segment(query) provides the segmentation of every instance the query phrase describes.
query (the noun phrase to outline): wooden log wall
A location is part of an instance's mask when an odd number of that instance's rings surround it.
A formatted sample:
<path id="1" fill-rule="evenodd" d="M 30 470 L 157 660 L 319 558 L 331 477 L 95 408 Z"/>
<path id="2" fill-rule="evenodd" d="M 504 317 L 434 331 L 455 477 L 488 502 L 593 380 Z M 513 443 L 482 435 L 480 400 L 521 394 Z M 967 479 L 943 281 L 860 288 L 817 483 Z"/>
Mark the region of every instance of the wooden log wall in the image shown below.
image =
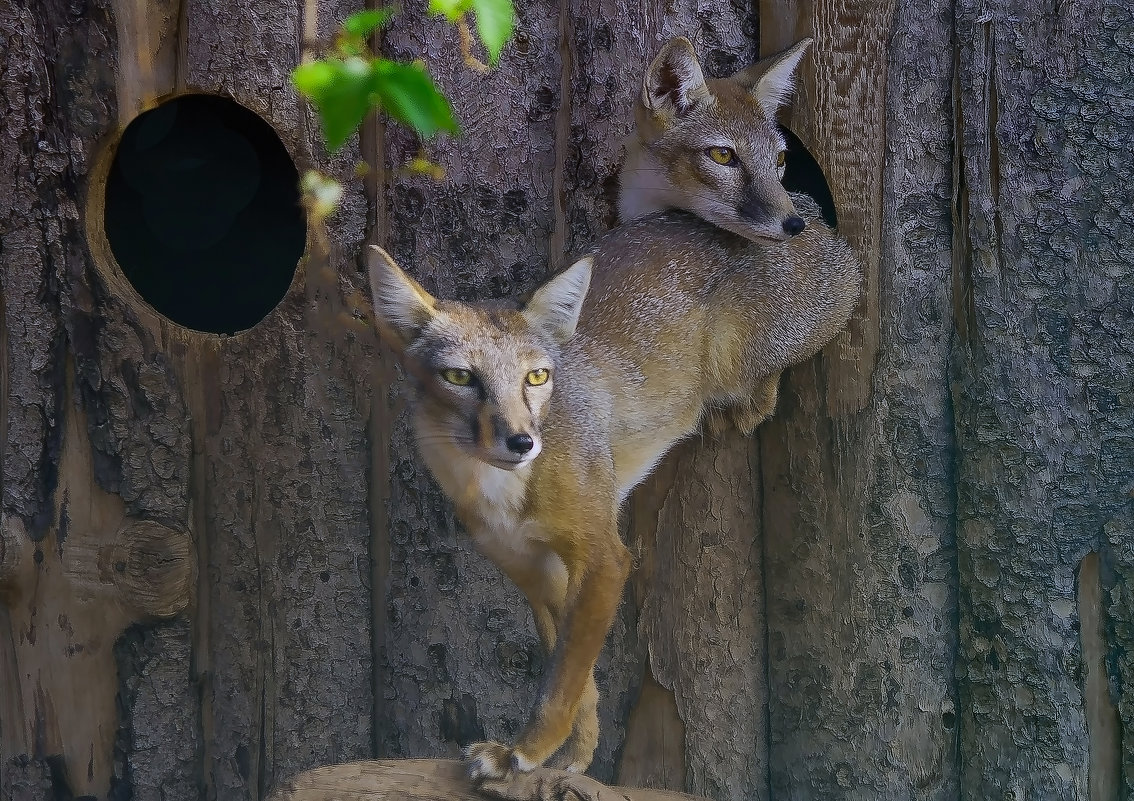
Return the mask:
<path id="1" fill-rule="evenodd" d="M 454 32 L 411 3 L 381 40 L 387 55 L 424 57 L 455 106 L 464 134 L 427 147 L 446 172 L 439 182 L 400 169 L 420 144 L 400 128 L 374 120 L 335 158 L 322 151 L 316 120 L 287 83 L 309 21 L 298 0 L 243 5 L 215 0 L 0 0 L 0 498 L 0 798 L 261 799 L 305 768 L 373 757 L 455 757 L 461 742 L 516 734 L 545 664 L 520 595 L 471 549 L 411 445 L 399 370 L 367 324 L 363 246 L 382 243 L 431 290 L 464 300 L 521 293 L 612 224 L 617 167 L 644 66 L 668 36 L 690 36 L 708 74 L 723 75 L 806 36 L 816 37 L 786 121 L 827 177 L 841 229 L 868 267 L 863 299 L 845 334 L 783 379 L 779 412 L 750 439 L 694 439 L 677 447 L 627 505 L 624 532 L 638 564 L 599 667 L 603 735 L 591 773 L 604 782 L 675 789 L 717 799 L 1127 799 L 1134 791 L 1134 281 L 1129 192 L 1134 11 L 1116 0 L 1061 3 L 1018 0 L 733 0 L 518 2 L 518 28 L 497 72 L 482 77 L 461 65 Z M 252 329 L 225 336 L 186 329 L 154 311 L 128 282 L 106 240 L 105 187 L 122 128 L 161 99 L 194 92 L 231 97 L 270 124 L 297 165 L 346 174 L 363 158 L 375 168 L 350 187 L 331 226 L 328 258 L 302 258 L 283 300 Z M 315 27 L 323 36 L 356 7 L 343 0 L 318 0 Z"/>

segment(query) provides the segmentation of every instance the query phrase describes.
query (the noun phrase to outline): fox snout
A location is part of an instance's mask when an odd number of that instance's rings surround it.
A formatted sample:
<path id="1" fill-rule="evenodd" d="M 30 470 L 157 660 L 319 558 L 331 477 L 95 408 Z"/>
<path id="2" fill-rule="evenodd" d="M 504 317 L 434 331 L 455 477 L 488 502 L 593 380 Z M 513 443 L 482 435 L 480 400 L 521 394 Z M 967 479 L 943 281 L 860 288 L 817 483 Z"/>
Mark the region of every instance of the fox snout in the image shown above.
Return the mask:
<path id="1" fill-rule="evenodd" d="M 486 404 L 473 421 L 473 438 L 479 452 L 486 461 L 504 469 L 513 469 L 533 460 L 542 450 L 541 438 L 535 428 L 535 420 L 525 421 L 518 419 L 524 416 L 520 414 L 510 415 L 502 408 L 494 404 Z"/>
<path id="2" fill-rule="evenodd" d="M 756 224 L 766 225 L 774 229 L 777 222 L 784 235 L 782 238 L 789 238 L 799 235 L 806 227 L 806 221 L 797 214 L 791 202 L 787 200 L 787 209 L 782 212 L 778 203 L 774 205 L 762 197 L 751 194 L 738 206 L 738 213 L 741 218 Z"/>
<path id="3" fill-rule="evenodd" d="M 505 441 L 506 446 L 508 450 L 519 455 L 523 455 L 528 453 L 533 450 L 535 443 L 534 439 L 528 434 L 515 434 L 508 437 Z"/>

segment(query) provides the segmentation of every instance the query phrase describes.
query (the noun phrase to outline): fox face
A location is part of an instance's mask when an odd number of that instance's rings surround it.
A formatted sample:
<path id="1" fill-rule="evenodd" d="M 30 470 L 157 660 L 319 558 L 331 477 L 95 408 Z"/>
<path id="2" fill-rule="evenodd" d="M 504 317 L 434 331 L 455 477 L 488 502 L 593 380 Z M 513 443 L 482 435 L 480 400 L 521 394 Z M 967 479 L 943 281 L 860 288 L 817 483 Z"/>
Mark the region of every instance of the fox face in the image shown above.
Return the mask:
<path id="1" fill-rule="evenodd" d="M 775 113 L 791 94 L 795 69 L 812 40 L 807 38 L 786 52 L 761 61 L 725 79 L 705 79 L 691 44 L 683 37 L 669 40 L 649 67 L 636 108 L 637 131 L 627 143 L 627 156 L 620 175 L 619 213 L 622 222 L 669 208 L 686 210 L 715 225 L 750 239 L 785 240 L 800 233 L 806 226 L 781 183 L 784 173 L 786 143 L 776 124 Z"/>
<path id="2" fill-rule="evenodd" d="M 543 449 L 541 429 L 553 392 L 559 346 L 573 335 L 591 277 L 591 260 L 583 259 L 542 285 L 522 309 L 493 309 L 435 299 L 396 265 L 386 252 L 374 246 L 370 254 L 370 274 L 375 306 L 375 317 L 384 336 L 399 353 L 416 390 L 415 427 L 419 446 L 427 452 L 448 446 L 505 472 L 515 470 L 533 461 Z"/>

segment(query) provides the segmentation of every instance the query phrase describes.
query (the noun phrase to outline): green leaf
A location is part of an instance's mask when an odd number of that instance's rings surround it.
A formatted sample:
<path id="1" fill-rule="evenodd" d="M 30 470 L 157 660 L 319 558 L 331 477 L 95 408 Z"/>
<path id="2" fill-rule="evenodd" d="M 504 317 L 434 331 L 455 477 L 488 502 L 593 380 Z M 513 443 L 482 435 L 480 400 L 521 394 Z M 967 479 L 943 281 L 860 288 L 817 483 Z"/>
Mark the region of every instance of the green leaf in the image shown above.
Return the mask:
<path id="1" fill-rule="evenodd" d="M 451 22 L 457 22 L 465 15 L 472 5 L 472 0 L 429 0 L 428 10 L 431 15 L 446 17 Z"/>
<path id="2" fill-rule="evenodd" d="M 476 16 L 478 33 L 487 51 L 490 65 L 495 65 L 504 46 L 512 36 L 515 14 L 512 0 L 471 0 Z"/>
<path id="3" fill-rule="evenodd" d="M 333 152 L 339 149 L 359 126 L 374 104 L 372 96 L 373 75 L 370 61 L 357 57 L 351 57 L 344 60 L 330 59 L 302 64 L 292 72 L 292 82 L 300 92 L 310 99 L 320 116 L 328 149 Z"/>
<path id="4" fill-rule="evenodd" d="M 448 100 L 441 94 L 424 68 L 419 64 L 403 64 L 383 59 L 376 59 L 373 63 L 373 90 L 381 100 L 382 105 L 391 117 L 411 127 L 425 137 L 429 137 L 440 131 L 457 134 L 458 127 Z"/>
<path id="5" fill-rule="evenodd" d="M 334 68 L 328 63 L 321 61 L 313 61 L 300 64 L 294 69 L 291 76 L 292 83 L 300 93 L 309 97 L 313 97 L 323 92 L 328 85 L 334 80 Z"/>
<path id="6" fill-rule="evenodd" d="M 343 31 L 352 36 L 366 38 L 375 30 L 383 26 L 393 15 L 393 10 L 388 8 L 380 8 L 360 11 L 350 15 L 342 24 Z"/>

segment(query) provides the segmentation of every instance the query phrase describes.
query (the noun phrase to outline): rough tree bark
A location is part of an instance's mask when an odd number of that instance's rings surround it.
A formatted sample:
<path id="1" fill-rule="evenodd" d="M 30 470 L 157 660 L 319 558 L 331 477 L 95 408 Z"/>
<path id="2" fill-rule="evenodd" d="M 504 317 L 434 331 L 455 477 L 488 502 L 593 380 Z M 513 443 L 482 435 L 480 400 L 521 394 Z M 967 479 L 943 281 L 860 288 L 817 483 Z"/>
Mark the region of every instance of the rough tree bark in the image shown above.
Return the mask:
<path id="1" fill-rule="evenodd" d="M 256 798 L 297 767 L 370 755 L 372 716 L 366 446 L 367 362 L 352 331 L 321 323 L 316 282 L 301 273 L 286 300 L 252 331 L 228 338 L 188 331 L 153 313 L 116 270 L 101 229 L 108 138 L 155 98 L 189 89 L 228 94 L 264 116 L 301 163 L 323 162 L 317 132 L 308 125 L 286 78 L 298 55 L 297 9 L 126 1 L 118 4 L 3 3 L 4 164 L 14 183 L 4 191 L 5 425 L 3 532 L 4 628 L 0 641 L 3 696 L 1 794 L 18 799 L 33 791 L 45 798 L 129 793 L 174 798 Z M 118 634 L 129 621 L 152 619 L 131 608 L 111 627 L 104 552 L 122 515 L 163 524 L 195 544 L 185 558 L 199 580 L 174 611 L 190 606 L 185 617 L 168 627 Z M 335 225 L 335 266 L 348 283 L 361 280 L 351 260 L 359 250 L 366 208 L 361 191 L 354 191 Z M 85 454 L 71 471 L 60 469 L 69 451 Z M 346 10 L 327 3 L 328 18 Z"/>
<path id="2" fill-rule="evenodd" d="M 868 265 L 865 296 L 845 335 L 783 378 L 779 413 L 750 440 L 693 440 L 678 447 L 628 505 L 624 530 L 638 565 L 599 667 L 603 736 L 591 775 L 608 782 L 683 790 L 717 799 L 1134 798 L 1134 229 L 1126 183 L 1134 142 L 1134 12 L 1116 0 L 1062 3 L 1015 0 L 733 0 L 525 2 L 499 71 L 483 78 L 461 65 L 453 32 L 412 3 L 382 39 L 387 54 L 424 57 L 455 104 L 464 135 L 428 146 L 447 173 L 438 183 L 400 169 L 420 144 L 401 129 L 374 121 L 336 158 L 324 154 L 314 119 L 287 84 L 306 23 L 303 3 L 236 4 L 219 0 L 0 0 L 0 799 L 260 799 L 309 767 L 376 757 L 453 757 L 467 740 L 512 737 L 528 712 L 545 659 L 520 595 L 471 549 L 410 443 L 398 369 L 367 326 L 362 245 L 380 242 L 429 288 L 455 298 L 499 297 L 524 292 L 612 223 L 617 166 L 644 66 L 668 36 L 690 36 L 709 74 L 721 75 L 810 34 L 816 39 L 787 122 L 826 173 L 842 230 Z M 122 276 L 105 242 L 102 189 L 120 129 L 158 98 L 187 91 L 227 94 L 271 123 L 297 164 L 346 173 L 361 156 L 375 165 L 334 217 L 328 259 L 303 259 L 285 299 L 253 329 L 230 337 L 190 331 L 155 313 Z M 326 35 L 356 4 L 319 0 L 317 30 Z"/>
<path id="3" fill-rule="evenodd" d="M 1134 16 L 1128 4 L 1100 2 L 1068 6 L 1005 1 L 994 6 L 963 2 L 957 4 L 957 247 L 955 251 L 958 329 L 952 379 L 957 431 L 957 501 L 960 601 L 959 693 L 963 792 L 975 797 L 1012 791 L 1016 797 L 1101 798 L 1127 797 L 1134 788 L 1130 674 L 1131 491 L 1134 480 L 1134 381 L 1130 369 L 1134 343 L 1130 194 L 1124 175 L 1130 173 L 1133 121 L 1130 26 Z"/>
<path id="4" fill-rule="evenodd" d="M 952 438 L 947 377 L 949 284 L 951 31 L 948 3 L 806 3 L 798 15 L 779 15 L 780 3 L 765 3 L 761 38 L 772 52 L 812 31 L 818 40 L 805 70 L 803 98 L 793 105 L 791 127 L 815 154 L 833 190 L 840 228 L 864 257 L 868 275 L 863 303 L 848 329 L 817 358 L 790 371 L 782 385 L 780 411 L 760 432 L 763 477 L 769 661 L 771 784 L 773 798 L 956 798 L 955 705 L 953 682 L 955 579 L 952 541 Z"/>

